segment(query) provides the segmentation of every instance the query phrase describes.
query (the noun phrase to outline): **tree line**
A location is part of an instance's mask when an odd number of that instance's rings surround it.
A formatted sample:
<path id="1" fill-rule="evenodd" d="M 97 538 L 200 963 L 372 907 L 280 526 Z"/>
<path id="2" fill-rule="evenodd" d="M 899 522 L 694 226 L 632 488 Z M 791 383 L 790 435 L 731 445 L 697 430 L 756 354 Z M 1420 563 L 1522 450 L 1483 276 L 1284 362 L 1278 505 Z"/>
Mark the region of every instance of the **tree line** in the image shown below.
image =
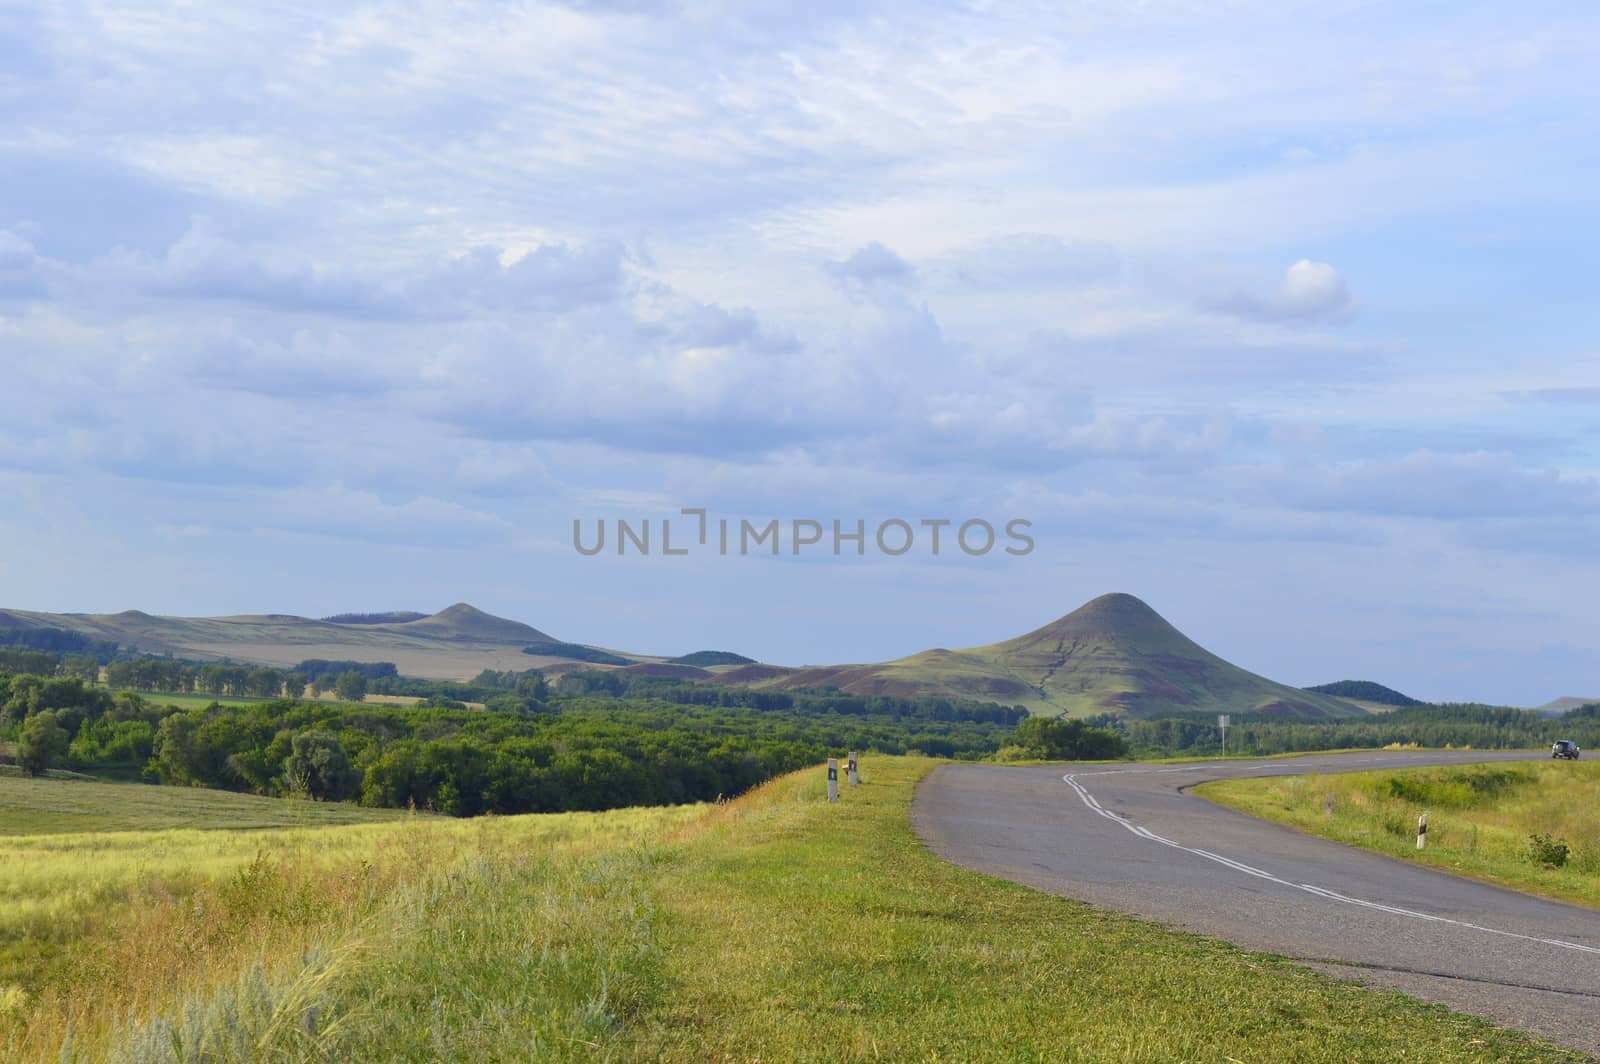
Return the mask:
<path id="1" fill-rule="evenodd" d="M 31 771 L 56 765 L 159 782 L 394 807 L 414 806 L 457 815 L 582 810 L 703 800 L 734 795 L 766 779 L 850 749 L 979 759 L 997 750 L 1011 730 L 998 724 L 693 706 L 650 700 L 564 698 L 538 704 L 535 678 L 524 676 L 508 695 L 541 705 L 538 712 L 306 703 L 286 699 L 188 709 L 166 706 L 132 691 L 114 693 L 74 678 L 0 675 L 0 734 L 17 740 L 18 762 Z"/>

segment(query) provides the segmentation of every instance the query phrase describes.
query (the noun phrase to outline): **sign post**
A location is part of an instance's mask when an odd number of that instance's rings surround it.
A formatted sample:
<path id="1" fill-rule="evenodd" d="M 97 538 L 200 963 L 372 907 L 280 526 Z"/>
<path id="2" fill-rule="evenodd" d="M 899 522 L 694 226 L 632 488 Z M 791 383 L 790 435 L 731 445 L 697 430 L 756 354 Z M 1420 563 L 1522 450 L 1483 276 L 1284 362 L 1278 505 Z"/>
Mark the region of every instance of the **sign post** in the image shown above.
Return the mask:
<path id="1" fill-rule="evenodd" d="M 1218 719 L 1218 723 L 1221 734 L 1222 754 L 1226 757 L 1226 731 L 1230 723 L 1230 716 L 1227 714 L 1219 714 Z"/>
<path id="2" fill-rule="evenodd" d="M 849 786 L 853 787 L 859 785 L 858 760 L 856 751 L 851 751 L 848 758 L 847 765 L 847 778 Z"/>
<path id="3" fill-rule="evenodd" d="M 828 799 L 831 804 L 838 801 L 839 792 L 838 785 L 838 758 L 829 758 L 827 766 L 828 788 Z"/>

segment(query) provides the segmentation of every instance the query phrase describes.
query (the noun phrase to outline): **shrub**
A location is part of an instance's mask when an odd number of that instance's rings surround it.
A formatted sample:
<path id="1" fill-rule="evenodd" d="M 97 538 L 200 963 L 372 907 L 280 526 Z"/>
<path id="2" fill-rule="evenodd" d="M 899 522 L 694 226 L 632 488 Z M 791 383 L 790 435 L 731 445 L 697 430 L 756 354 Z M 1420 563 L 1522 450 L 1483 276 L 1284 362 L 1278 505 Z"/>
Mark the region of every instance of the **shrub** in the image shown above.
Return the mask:
<path id="1" fill-rule="evenodd" d="M 47 710 L 33 715 L 23 724 L 19 734 L 17 746 L 17 763 L 31 776 L 42 776 L 53 765 L 59 762 L 67 753 L 70 740 L 68 732 L 58 724 L 54 712 Z"/>
<path id="2" fill-rule="evenodd" d="M 1552 868 L 1559 868 L 1565 866 L 1570 854 L 1569 846 L 1563 841 L 1553 839 L 1549 832 L 1541 834 L 1533 834 L 1529 836 L 1529 858 L 1535 863 Z"/>

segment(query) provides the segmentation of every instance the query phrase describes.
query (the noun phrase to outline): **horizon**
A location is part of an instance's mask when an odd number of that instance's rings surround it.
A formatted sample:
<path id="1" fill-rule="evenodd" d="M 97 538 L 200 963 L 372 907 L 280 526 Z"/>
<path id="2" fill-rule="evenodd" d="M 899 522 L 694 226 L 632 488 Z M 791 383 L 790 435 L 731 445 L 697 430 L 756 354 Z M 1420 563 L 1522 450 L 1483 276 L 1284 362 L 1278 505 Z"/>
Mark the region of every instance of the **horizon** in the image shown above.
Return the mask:
<path id="1" fill-rule="evenodd" d="M 433 611 L 399 609 L 387 610 L 347 610 L 320 616 L 295 613 L 267 612 L 193 616 L 151 613 L 135 609 L 120 611 L 40 611 L 17 607 L 0 607 L 0 612 L 57 613 L 66 616 L 92 616 L 113 617 L 126 613 L 136 613 L 156 619 L 187 620 L 226 620 L 270 617 L 338 624 L 335 617 L 391 614 L 415 614 L 411 621 L 428 620 L 463 607 L 494 619 L 521 624 L 547 634 L 555 640 L 648 657 L 671 658 L 701 651 L 730 651 L 743 654 L 737 647 L 717 647 L 707 646 L 664 650 L 639 648 L 586 640 L 570 640 L 558 633 L 549 633 L 542 625 L 524 618 L 495 614 L 464 600 L 459 600 Z M 1129 598 L 1206 651 L 1210 650 L 1204 641 L 1173 625 L 1152 604 L 1125 592 L 1108 591 L 1097 595 L 1069 611 L 1031 628 L 998 637 L 979 644 L 923 647 L 900 657 L 933 650 L 971 650 L 1032 634 L 1050 627 L 1100 600 L 1119 597 Z M 780 661 L 754 657 L 758 663 L 793 668 L 871 664 L 867 661 Z M 1552 697 L 1541 702 L 1503 703 L 1517 708 L 1536 709 L 1561 700 L 1589 696 L 1567 694 Z M 1320 685 L 1351 681 L 1372 681 L 1372 677 L 1342 676 L 1336 678 L 1289 686 L 1310 689 Z M 1446 702 L 1458 700 L 1423 698 L 1423 702 Z M 1413 692 L 1401 690 L 1400 694 L 1417 697 Z M 1222 655 L 1217 655 L 1230 664 L 1239 665 Z M 382 651 L 372 651 L 368 656 L 381 656 Z M 1380 684 L 1393 690 L 1393 685 L 1376 680 Z M 1280 682 L 1277 678 L 1266 674 L 1265 679 Z M 396 621 L 388 624 L 404 624 L 410 622 Z"/>
<path id="2" fill-rule="evenodd" d="M 1595 193 L 1600 120 L 1585 103 L 1600 49 L 1600 15 L 1590 6 L 1141 5 L 1084 4 L 1069 11 L 896 6 L 793 10 L 537 5 L 407 18 L 393 5 L 293 13 L 148 5 L 137 20 L 112 11 L 0 15 L 0 188 L 0 490 L 0 608 L 198 617 L 271 612 L 317 617 L 398 603 L 462 601 L 576 642 L 647 652 L 725 649 L 779 663 L 882 662 L 934 647 L 977 647 L 1031 630 L 1112 588 L 1134 594 L 1210 652 L 1293 687 L 1367 678 L 1422 699 L 1534 706 L 1600 689 L 1600 433 Z M 684 522 L 780 523 L 779 553 L 583 554 L 573 524 Z M 993 551 L 928 550 L 927 522 L 988 522 L 1001 536 Z M 864 553 L 790 549 L 802 523 L 868 528 Z M 899 523 L 920 538 L 900 556 L 870 531 Z M 1031 546 L 1008 555 L 1007 523 L 1021 520 Z"/>

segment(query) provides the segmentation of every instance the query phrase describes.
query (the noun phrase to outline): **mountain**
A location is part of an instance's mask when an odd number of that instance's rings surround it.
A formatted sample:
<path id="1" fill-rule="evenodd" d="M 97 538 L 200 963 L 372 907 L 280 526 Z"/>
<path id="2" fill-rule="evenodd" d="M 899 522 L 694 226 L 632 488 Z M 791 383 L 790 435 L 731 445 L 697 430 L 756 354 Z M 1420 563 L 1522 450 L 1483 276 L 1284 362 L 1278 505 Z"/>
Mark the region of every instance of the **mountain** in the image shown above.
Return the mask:
<path id="1" fill-rule="evenodd" d="M 890 662 L 801 668 L 762 665 L 728 652 L 702 652 L 674 660 L 565 643 L 535 628 L 459 603 L 431 615 L 348 614 L 324 620 L 277 614 L 203 618 L 160 617 L 136 611 L 96 615 L 0 610 L 0 628 L 58 628 L 144 652 L 201 660 L 226 659 L 288 667 L 309 659 L 393 662 L 403 676 L 466 680 L 484 669 L 519 671 L 541 667 L 552 676 L 578 668 L 619 668 L 636 676 L 763 688 L 833 687 L 851 693 L 908 697 L 939 696 L 1021 704 L 1036 712 L 1082 716 L 1108 712 L 1141 719 L 1173 713 L 1258 712 L 1311 719 L 1361 715 L 1363 708 L 1333 694 L 1287 687 L 1237 667 L 1198 646 L 1137 597 L 1109 593 L 1035 631 L 999 643 L 967 649 L 932 649 Z"/>
<path id="2" fill-rule="evenodd" d="M 467 679 L 483 669 L 524 670 L 541 663 L 523 653 L 524 646 L 557 643 L 550 635 L 528 625 L 492 615 L 465 603 L 458 603 L 430 616 L 403 612 L 394 620 L 380 620 L 381 615 L 346 615 L 350 620 L 322 620 L 278 614 L 193 618 L 155 616 L 135 610 L 114 614 L 54 614 L 12 609 L 0 611 L 0 628 L 45 628 L 71 631 L 145 653 L 201 660 L 232 660 L 288 667 L 313 658 L 367 662 L 392 661 L 402 674 L 429 678 Z"/>
<path id="3" fill-rule="evenodd" d="M 1312 719 L 1360 716 L 1364 710 L 1340 698 L 1279 684 L 1233 665 L 1195 644 L 1139 599 L 1127 594 L 1107 594 L 1033 632 L 992 645 L 960 650 L 934 649 L 886 663 L 799 669 L 776 675 L 739 669 L 715 678 L 713 682 L 745 682 L 772 687 L 832 686 L 853 693 L 905 696 L 936 695 L 1021 703 L 1038 712 L 1056 712 L 1079 716 L 1108 712 L 1143 719 L 1175 712 L 1256 712 Z"/>

